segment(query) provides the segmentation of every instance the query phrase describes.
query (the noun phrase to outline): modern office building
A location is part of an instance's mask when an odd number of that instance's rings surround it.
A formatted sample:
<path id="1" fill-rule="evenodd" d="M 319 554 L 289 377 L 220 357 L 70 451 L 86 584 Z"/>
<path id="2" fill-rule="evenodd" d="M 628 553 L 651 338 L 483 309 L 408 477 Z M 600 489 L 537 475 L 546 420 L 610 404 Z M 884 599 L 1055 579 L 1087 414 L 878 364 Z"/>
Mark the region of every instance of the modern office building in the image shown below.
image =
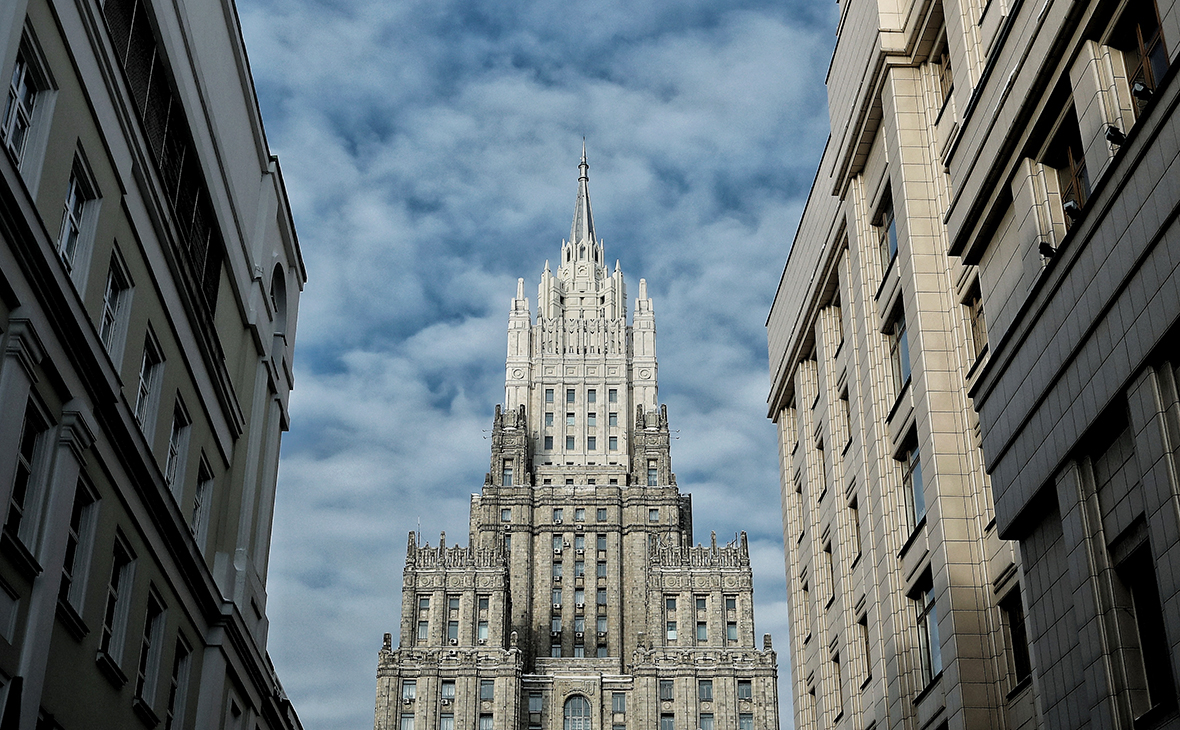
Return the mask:
<path id="1" fill-rule="evenodd" d="M 654 310 L 642 278 L 630 324 L 624 278 L 617 263 L 611 272 L 591 216 L 587 164 L 583 153 L 573 224 L 554 272 L 547 263 L 541 278 L 535 319 L 521 278 L 509 314 L 505 405 L 493 419 L 491 466 L 481 492 L 471 497 L 469 546 L 425 545 L 411 533 L 403 581 L 399 647 L 388 633 L 378 658 L 376 730 L 598 730 L 778 730 L 777 662 L 768 636 L 756 647 L 750 561 L 745 534 L 727 544 L 694 545 L 690 495 L 681 493 L 671 470 L 667 411 L 658 404 Z"/>
<path id="2" fill-rule="evenodd" d="M 299 728 L 267 655 L 266 580 L 280 435 L 286 428 L 297 305 L 305 274 L 277 161 L 268 151 L 233 2 L 130 0 L 13 0 L 0 4 L 0 76 L 8 81 L 0 101 L 0 447 L 0 726 L 8 730 L 107 728 Z"/>
<path id="3" fill-rule="evenodd" d="M 797 727 L 1136 728 L 1175 726 L 1180 617 L 1175 551 L 1180 535 L 1180 422 L 1175 383 L 1180 305 L 1176 104 L 1180 92 L 1171 69 L 1180 37 L 1180 13 L 1173 2 L 974 1 L 841 3 L 838 38 L 828 79 L 832 131 L 768 323 L 771 374 L 770 416 L 779 425 Z"/>

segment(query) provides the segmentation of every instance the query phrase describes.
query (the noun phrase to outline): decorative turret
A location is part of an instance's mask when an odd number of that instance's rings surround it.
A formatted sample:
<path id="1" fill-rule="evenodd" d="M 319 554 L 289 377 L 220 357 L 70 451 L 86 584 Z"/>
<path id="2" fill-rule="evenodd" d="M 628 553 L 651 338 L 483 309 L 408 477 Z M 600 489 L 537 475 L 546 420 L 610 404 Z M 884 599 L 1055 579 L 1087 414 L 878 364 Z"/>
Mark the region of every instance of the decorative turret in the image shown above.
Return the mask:
<path id="1" fill-rule="evenodd" d="M 646 413 L 643 404 L 636 404 L 635 428 L 632 438 L 633 449 L 631 483 L 637 485 L 659 486 L 676 485 L 676 479 L 670 468 L 670 437 L 666 405 L 661 405 L 657 413 L 652 414 Z"/>
<path id="2" fill-rule="evenodd" d="M 503 412 L 500 405 L 496 405 L 492 434 L 491 471 L 485 475 L 485 485 L 498 486 L 528 485 L 532 483 L 532 465 L 525 405 L 521 403 L 514 411 Z"/>

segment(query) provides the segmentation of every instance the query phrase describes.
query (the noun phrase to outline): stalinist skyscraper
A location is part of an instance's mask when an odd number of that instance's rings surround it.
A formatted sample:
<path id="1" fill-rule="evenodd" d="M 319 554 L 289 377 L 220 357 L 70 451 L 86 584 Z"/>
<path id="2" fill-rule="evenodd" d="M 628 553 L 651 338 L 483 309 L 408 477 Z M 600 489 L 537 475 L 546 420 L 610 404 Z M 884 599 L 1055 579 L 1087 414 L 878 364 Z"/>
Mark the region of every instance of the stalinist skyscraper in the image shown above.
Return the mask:
<path id="1" fill-rule="evenodd" d="M 588 165 L 583 151 L 572 228 L 554 271 L 547 262 L 540 281 L 535 319 L 521 278 L 509 312 L 505 404 L 495 409 L 490 468 L 481 491 L 471 498 L 469 547 L 421 544 L 411 532 L 404 572 L 399 646 L 394 649 L 389 633 L 378 658 L 375 729 L 379 730 L 778 730 L 777 666 L 769 635 L 756 647 L 751 570 L 745 535 L 727 544 L 694 545 L 690 495 L 680 492 L 671 469 L 667 410 L 658 403 L 654 308 L 641 278 L 630 325 L 624 276 L 617 263 L 611 271 L 594 227 L 588 188 Z"/>

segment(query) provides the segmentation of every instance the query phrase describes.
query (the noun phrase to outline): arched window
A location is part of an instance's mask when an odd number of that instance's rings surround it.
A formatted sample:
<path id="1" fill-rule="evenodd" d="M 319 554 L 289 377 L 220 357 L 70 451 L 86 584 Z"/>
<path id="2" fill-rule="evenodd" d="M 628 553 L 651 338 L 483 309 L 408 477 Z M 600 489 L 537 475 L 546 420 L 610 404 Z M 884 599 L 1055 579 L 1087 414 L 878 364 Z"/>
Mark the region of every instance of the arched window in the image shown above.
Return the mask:
<path id="1" fill-rule="evenodd" d="M 564 730 L 591 730 L 591 709 L 589 701 L 582 695 L 574 695 L 567 700 L 564 707 Z"/>
<path id="2" fill-rule="evenodd" d="M 286 334 L 287 298 L 284 272 L 281 264 L 276 264 L 272 277 L 270 292 L 270 298 L 274 314 L 274 334 L 279 335 Z"/>

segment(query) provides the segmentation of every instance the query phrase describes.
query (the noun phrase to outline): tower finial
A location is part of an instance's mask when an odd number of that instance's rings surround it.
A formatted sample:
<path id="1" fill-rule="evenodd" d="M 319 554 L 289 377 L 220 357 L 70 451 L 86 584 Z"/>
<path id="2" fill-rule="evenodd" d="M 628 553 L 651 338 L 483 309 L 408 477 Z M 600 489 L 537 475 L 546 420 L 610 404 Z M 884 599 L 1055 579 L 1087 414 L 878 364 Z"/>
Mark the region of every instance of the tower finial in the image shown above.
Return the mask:
<path id="1" fill-rule="evenodd" d="M 587 164 L 586 151 L 586 139 L 583 135 L 583 146 L 581 160 L 581 164 Z"/>
<path id="2" fill-rule="evenodd" d="M 583 151 L 579 166 L 578 191 L 569 242 L 573 247 L 582 244 L 595 244 L 595 237 L 588 188 L 588 166 L 585 150 L 585 140 L 583 140 Z"/>

